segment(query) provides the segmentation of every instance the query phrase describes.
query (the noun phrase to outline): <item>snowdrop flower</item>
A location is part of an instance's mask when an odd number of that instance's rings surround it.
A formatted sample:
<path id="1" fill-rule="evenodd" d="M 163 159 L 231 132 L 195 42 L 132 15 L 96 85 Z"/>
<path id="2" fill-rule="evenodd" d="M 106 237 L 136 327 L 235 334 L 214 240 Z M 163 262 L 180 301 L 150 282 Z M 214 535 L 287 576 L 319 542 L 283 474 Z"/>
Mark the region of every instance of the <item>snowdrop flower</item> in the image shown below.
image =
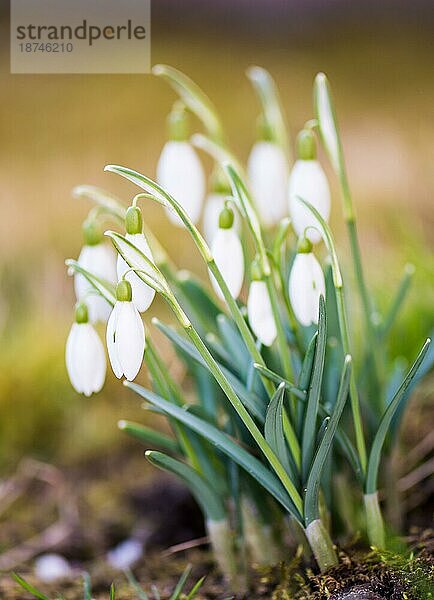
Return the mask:
<path id="1" fill-rule="evenodd" d="M 324 219 L 328 220 L 330 212 L 330 192 L 328 182 L 324 172 L 316 157 L 316 148 L 314 134 L 309 130 L 301 130 L 297 140 L 297 159 L 292 170 L 289 181 L 289 210 L 294 230 L 298 236 L 304 235 L 306 228 L 315 227 L 317 222 L 313 214 L 299 201 L 299 197 L 307 201 L 315 207 Z M 320 242 L 321 235 L 317 229 L 310 229 L 305 233 L 312 243 Z"/>
<path id="2" fill-rule="evenodd" d="M 116 295 L 117 301 L 110 316 L 107 326 L 106 337 L 108 351 L 110 361 L 113 371 L 117 378 L 121 378 L 124 375 L 130 382 L 136 377 L 140 369 L 142 363 L 145 346 L 145 336 L 143 323 L 136 307 L 132 301 L 132 287 L 128 280 L 121 280 L 118 284 L 116 290 Z"/>
<path id="3" fill-rule="evenodd" d="M 289 168 L 286 155 L 281 147 L 270 139 L 270 134 L 265 130 L 262 134 L 263 139 L 255 143 L 252 149 L 248 160 L 247 171 L 253 198 L 256 207 L 261 221 L 265 226 L 269 227 L 274 225 L 287 215 L 287 203 L 286 192 L 289 173 Z"/>
<path id="4" fill-rule="evenodd" d="M 252 264 L 252 280 L 250 285 L 247 306 L 247 311 L 249 323 L 254 333 L 260 342 L 266 346 L 271 346 L 277 335 L 276 327 L 272 311 L 271 303 L 266 284 L 262 279 L 262 274 L 258 262 L 255 260 Z"/>
<path id="5" fill-rule="evenodd" d="M 72 570 L 67 560 L 61 555 L 53 553 L 50 553 L 39 556 L 35 561 L 35 576 L 41 581 L 49 583 L 65 577 L 71 576 Z"/>
<path id="6" fill-rule="evenodd" d="M 304 238 L 299 242 L 298 251 L 293 263 L 289 279 L 289 298 L 296 317 L 301 324 L 305 326 L 318 323 L 319 307 L 320 294 L 325 297 L 325 281 L 323 272 L 318 261 L 312 252 L 312 244 L 309 239 Z"/>
<path id="7" fill-rule="evenodd" d="M 119 280 L 124 278 L 131 284 L 132 290 L 132 300 L 134 304 L 139 312 L 145 312 L 150 306 L 155 296 L 155 290 L 148 285 L 135 273 L 130 268 L 126 261 L 118 253 L 117 264 L 117 275 Z M 126 235 L 126 239 L 136 246 L 149 260 L 153 262 L 153 257 L 146 238 L 143 232 L 142 214 L 140 208 L 135 206 L 130 206 L 127 210 L 125 219 Z M 136 268 L 149 273 L 149 266 L 144 259 L 143 264 L 135 265 Z"/>
<path id="8" fill-rule="evenodd" d="M 94 224 L 85 222 L 83 228 L 85 243 L 78 258 L 78 262 L 82 267 L 96 276 L 107 281 L 112 284 L 115 284 L 117 280 L 116 273 L 116 258 L 113 249 L 107 244 L 102 242 L 102 235 L 96 229 Z M 74 283 L 75 293 L 78 301 L 85 301 L 88 307 L 90 323 L 94 323 L 98 321 L 107 322 L 111 309 L 110 304 L 101 296 L 97 293 L 87 279 L 81 273 L 75 273 L 74 278 Z"/>
<path id="9" fill-rule="evenodd" d="M 143 545 L 139 540 L 131 538 L 123 541 L 108 552 L 107 557 L 108 562 L 112 568 L 123 570 L 127 569 L 134 565 L 143 555 Z"/>
<path id="10" fill-rule="evenodd" d="M 225 206 L 226 197 L 231 193 L 231 189 L 222 178 L 223 177 L 218 173 L 212 176 L 211 187 L 211 191 L 205 201 L 203 217 L 203 235 L 210 246 L 212 244 L 214 237 L 218 230 L 219 216 Z M 240 226 L 240 222 L 238 213 L 234 212 L 234 228 L 239 234 Z"/>
<path id="11" fill-rule="evenodd" d="M 244 277 L 244 258 L 242 246 L 239 238 L 234 228 L 234 213 L 229 207 L 225 207 L 219 217 L 219 228 L 214 237 L 211 247 L 211 252 L 218 267 L 228 287 L 231 294 L 234 298 L 238 297 L 241 291 Z M 211 281 L 217 295 L 222 299 L 224 298 L 219 286 L 214 277 L 211 275 Z"/>
<path id="12" fill-rule="evenodd" d="M 88 321 L 88 311 L 87 306 L 83 303 L 77 303 L 75 313 L 75 321 L 70 331 L 66 345 L 66 366 L 71 383 L 77 392 L 89 396 L 93 393 L 99 392 L 104 384 L 106 372 L 106 359 L 103 345 L 94 328 Z"/>
<path id="13" fill-rule="evenodd" d="M 200 217 L 205 190 L 205 179 L 201 163 L 196 153 L 188 140 L 185 110 L 175 107 L 169 116 L 169 140 L 164 146 L 157 165 L 157 182 L 182 205 L 192 221 L 196 224 Z M 167 209 L 167 213 L 170 219 L 175 225 L 183 226 L 181 219 L 171 209 Z"/>

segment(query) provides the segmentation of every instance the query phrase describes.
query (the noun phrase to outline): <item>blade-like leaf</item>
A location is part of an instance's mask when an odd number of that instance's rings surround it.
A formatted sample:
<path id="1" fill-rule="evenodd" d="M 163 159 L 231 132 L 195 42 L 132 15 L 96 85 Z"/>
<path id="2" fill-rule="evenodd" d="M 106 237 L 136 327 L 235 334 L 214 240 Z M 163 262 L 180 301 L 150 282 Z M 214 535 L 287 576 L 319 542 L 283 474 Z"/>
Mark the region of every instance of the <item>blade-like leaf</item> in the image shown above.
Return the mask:
<path id="1" fill-rule="evenodd" d="M 90 575 L 88 573 L 84 573 L 83 576 L 84 584 L 83 582 L 84 588 L 84 600 L 92 600 L 92 596 L 91 581 Z"/>
<path id="2" fill-rule="evenodd" d="M 302 436 L 302 473 L 303 481 L 306 482 L 311 466 L 314 451 L 316 427 L 323 375 L 324 370 L 327 333 L 327 327 L 325 307 L 325 301 L 321 295 L 319 305 L 318 336 L 316 341 L 315 354 L 312 369 L 312 376 L 307 397 L 307 403 Z"/>
<path id="3" fill-rule="evenodd" d="M 382 448 L 388 431 L 393 418 L 403 399 L 407 390 L 414 379 L 427 353 L 430 346 L 431 340 L 427 339 L 419 354 L 384 413 L 372 444 L 371 451 L 369 456 L 365 490 L 366 495 L 377 492 L 377 480 Z"/>
<path id="4" fill-rule="evenodd" d="M 176 440 L 152 428 L 147 427 L 137 423 L 121 420 L 118 424 L 119 429 L 148 446 L 156 446 L 159 448 L 167 450 L 176 454 L 180 452 L 180 447 Z"/>
<path id="5" fill-rule="evenodd" d="M 187 594 L 186 600 L 194 600 L 206 577 L 207 576 L 204 576 L 200 579 L 199 579 L 192 589 L 188 595 Z"/>
<path id="6" fill-rule="evenodd" d="M 157 451 L 147 451 L 145 455 L 148 461 L 161 469 L 173 473 L 183 480 L 198 502 L 207 518 L 217 521 L 224 519 L 226 515 L 225 509 L 222 500 L 206 481 L 190 466 L 178 460 Z"/>
<path id="7" fill-rule="evenodd" d="M 313 520 L 319 518 L 318 501 L 319 488 L 324 465 L 332 444 L 346 400 L 348 396 L 352 365 L 351 357 L 347 355 L 344 363 L 338 395 L 332 414 L 328 419 L 328 423 L 320 444 L 316 452 L 307 480 L 304 504 L 305 518 L 305 526 L 309 525 Z"/>
<path id="8" fill-rule="evenodd" d="M 182 301 L 183 308 L 190 318 L 195 328 L 203 338 L 207 334 L 211 333 L 218 334 L 217 323 L 217 317 L 223 311 L 214 300 L 214 299 L 205 288 L 203 284 L 198 280 L 189 272 L 184 270 L 177 273 L 175 285 L 177 289 L 177 295 Z"/>
<path id="9" fill-rule="evenodd" d="M 270 471 L 257 459 L 237 444 L 227 435 L 205 421 L 166 401 L 152 392 L 134 383 L 125 382 L 125 385 L 147 400 L 151 403 L 162 409 L 168 414 L 180 421 L 207 439 L 236 462 L 253 477 L 271 494 L 301 523 L 301 517 L 282 485 L 275 475 Z"/>
<path id="10" fill-rule="evenodd" d="M 271 399 L 267 410 L 264 430 L 265 438 L 290 476 L 294 481 L 295 477 L 293 471 L 290 465 L 283 427 L 283 403 L 285 391 L 285 386 L 282 382 Z"/>
<path id="11" fill-rule="evenodd" d="M 130 585 L 134 590 L 137 595 L 137 599 L 140 600 L 149 600 L 149 597 L 144 590 L 143 590 L 134 576 L 131 570 L 129 568 L 124 570 L 124 573 Z"/>
<path id="12" fill-rule="evenodd" d="M 110 589 L 110 600 L 115 600 L 115 588 L 114 583 L 112 583 Z"/>
<path id="13" fill-rule="evenodd" d="M 17 583 L 24 589 L 33 595 L 40 600 L 51 600 L 36 588 L 25 580 L 20 576 L 16 573 L 14 572 L 13 571 L 12 576 Z"/>
<path id="14" fill-rule="evenodd" d="M 266 377 L 275 383 L 279 385 L 283 382 L 286 389 L 299 399 L 304 402 L 306 401 L 306 392 L 301 389 L 279 375 L 270 369 L 261 365 L 254 363 L 253 367 Z"/>
<path id="15" fill-rule="evenodd" d="M 310 341 L 305 354 L 300 374 L 298 381 L 298 387 L 302 390 L 307 391 L 311 380 L 313 364 L 315 355 L 315 351 L 317 342 L 318 334 L 317 330 Z"/>
<path id="16" fill-rule="evenodd" d="M 170 598 L 170 600 L 179 600 L 181 594 L 183 590 L 188 578 L 190 575 L 192 569 L 192 565 L 187 565 L 178 582 L 173 593 Z"/>
<path id="17" fill-rule="evenodd" d="M 79 273 L 85 277 L 99 295 L 101 295 L 113 307 L 116 301 L 115 290 L 115 286 L 109 282 L 103 279 L 98 277 L 82 267 L 76 260 L 68 259 L 65 262 L 66 266 L 73 271 Z"/>
<path id="18" fill-rule="evenodd" d="M 78 185 L 72 191 L 73 198 L 86 198 L 105 209 L 110 213 L 114 215 L 123 221 L 124 219 L 126 210 L 121 201 L 115 196 L 105 190 L 92 185 Z"/>

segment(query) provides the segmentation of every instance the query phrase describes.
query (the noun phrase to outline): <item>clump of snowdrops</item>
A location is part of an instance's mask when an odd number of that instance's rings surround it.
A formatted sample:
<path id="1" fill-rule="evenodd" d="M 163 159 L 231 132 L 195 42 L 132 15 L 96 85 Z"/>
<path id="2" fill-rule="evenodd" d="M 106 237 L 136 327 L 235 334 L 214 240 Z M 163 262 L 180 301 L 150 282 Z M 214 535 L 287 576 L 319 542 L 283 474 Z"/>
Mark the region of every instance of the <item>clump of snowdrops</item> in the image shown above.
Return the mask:
<path id="1" fill-rule="evenodd" d="M 140 424 L 121 421 L 119 427 L 151 448 L 145 454 L 153 465 L 176 474 L 190 489 L 202 509 L 210 541 L 217 563 L 234 588 L 241 587 L 246 560 L 267 565 L 288 556 L 288 538 L 294 539 L 313 554 L 322 572 L 339 562 L 333 540 L 336 522 L 352 533 L 353 502 L 364 507 L 367 537 L 372 546 L 384 549 L 388 541 L 378 494 L 378 470 L 392 450 L 408 396 L 433 363 L 428 339 L 400 383 L 387 354 L 387 342 L 405 296 L 411 274 L 408 268 L 387 314 L 379 316 L 366 285 L 357 236 L 356 222 L 333 103 L 326 75 L 318 73 L 314 85 L 313 115 L 297 136 L 294 161 L 276 86 L 267 71 L 255 66 L 246 71 L 261 103 L 257 140 L 245 168 L 229 150 L 218 114 L 208 97 L 188 77 L 171 67 L 159 65 L 152 72 L 170 83 L 178 95 L 168 118 L 169 139 L 159 158 L 156 181 L 124 166 L 108 165 L 104 170 L 121 176 L 141 190 L 127 208 L 109 193 L 91 186 L 78 186 L 73 194 L 96 202 L 83 225 L 84 245 L 77 261 L 66 261 L 74 276 L 77 299 L 75 318 L 67 343 L 66 360 L 71 382 L 77 391 L 89 396 L 103 388 L 107 354 L 93 324 L 106 321 L 106 344 L 113 373 L 152 410 L 168 418 L 172 437 Z M 154 201 L 163 205 L 172 226 L 186 228 L 209 271 L 210 282 L 199 280 L 184 270 L 179 271 L 143 220 L 141 204 Z M 327 178 L 317 157 L 317 145 L 322 144 L 340 186 L 344 219 L 348 229 L 355 286 L 349 294 L 329 223 L 331 196 Z M 171 342 L 186 365 L 195 390 L 193 397 L 171 376 L 164 359 L 152 339 L 152 327 L 158 328 Z M 174 313 L 175 327 L 153 319 L 145 325 L 155 294 L 162 296 Z M 215 164 L 206 197 L 206 181 L 196 149 L 209 153 Z M 144 362 L 150 374 L 152 390 L 133 383 Z M 193 113 L 205 130 L 190 137 L 189 119 Z M 101 219 L 111 215 L 117 227 L 102 234 Z M 352 306 L 361 304 L 361 323 L 354 322 Z M 361 343 L 353 344 L 353 331 L 362 330 Z"/>

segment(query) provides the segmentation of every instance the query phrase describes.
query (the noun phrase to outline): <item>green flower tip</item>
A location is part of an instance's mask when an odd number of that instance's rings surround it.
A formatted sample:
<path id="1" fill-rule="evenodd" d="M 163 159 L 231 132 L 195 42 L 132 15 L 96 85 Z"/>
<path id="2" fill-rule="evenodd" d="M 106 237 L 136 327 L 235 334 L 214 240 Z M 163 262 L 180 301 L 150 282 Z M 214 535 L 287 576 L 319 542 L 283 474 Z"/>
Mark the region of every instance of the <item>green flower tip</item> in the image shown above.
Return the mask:
<path id="1" fill-rule="evenodd" d="M 84 324 L 88 322 L 88 310 L 86 304 L 82 302 L 78 302 L 75 306 L 75 319 L 76 323 L 80 324 Z"/>
<path id="2" fill-rule="evenodd" d="M 131 206 L 126 210 L 125 223 L 125 229 L 128 234 L 135 234 L 142 233 L 143 227 L 142 213 L 140 208 L 136 206 Z"/>
<path id="3" fill-rule="evenodd" d="M 227 178 L 222 170 L 219 166 L 216 166 L 213 171 L 210 178 L 210 188 L 211 192 L 217 194 L 226 195 L 231 193 L 231 189 L 229 184 Z"/>
<path id="4" fill-rule="evenodd" d="M 103 237 L 101 232 L 94 220 L 85 220 L 82 227 L 84 241 L 86 245 L 92 246 L 101 243 Z"/>
<path id="5" fill-rule="evenodd" d="M 263 275 L 261 266 L 258 257 L 255 257 L 251 264 L 250 270 L 251 278 L 252 281 L 260 281 L 263 279 Z"/>
<path id="6" fill-rule="evenodd" d="M 220 212 L 219 219 L 219 228 L 224 229 L 228 229 L 232 228 L 234 220 L 234 215 L 233 211 L 229 206 L 225 206 L 225 208 Z"/>
<path id="7" fill-rule="evenodd" d="M 306 237 L 304 236 L 299 239 L 297 247 L 297 253 L 301 254 L 306 253 L 311 253 L 313 247 L 312 242 Z"/>
<path id="8" fill-rule="evenodd" d="M 297 147 L 297 157 L 302 160 L 316 160 L 316 143 L 314 134 L 311 130 L 307 129 L 303 129 L 298 134 L 296 143 Z"/>
<path id="9" fill-rule="evenodd" d="M 186 141 L 189 137 L 188 116 L 184 104 L 178 101 L 176 101 L 167 119 L 168 136 L 170 141 Z"/>
<path id="10" fill-rule="evenodd" d="M 257 135 L 259 140 L 272 142 L 275 141 L 272 127 L 270 125 L 262 113 L 257 120 Z"/>
<path id="11" fill-rule="evenodd" d="M 116 297 L 117 301 L 124 302 L 130 302 L 132 299 L 132 291 L 131 284 L 127 280 L 123 279 L 119 281 L 116 287 Z"/>

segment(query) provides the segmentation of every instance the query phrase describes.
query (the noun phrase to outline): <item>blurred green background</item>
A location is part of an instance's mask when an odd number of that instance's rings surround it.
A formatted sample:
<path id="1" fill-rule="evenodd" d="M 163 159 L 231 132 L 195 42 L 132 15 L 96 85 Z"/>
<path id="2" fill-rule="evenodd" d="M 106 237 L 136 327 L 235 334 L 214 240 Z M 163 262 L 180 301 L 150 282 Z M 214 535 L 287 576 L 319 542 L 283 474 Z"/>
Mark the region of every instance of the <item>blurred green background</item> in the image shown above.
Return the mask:
<path id="1" fill-rule="evenodd" d="M 369 2 L 240 0 L 215 2 L 154 0 L 152 7 L 152 63 L 166 62 L 186 72 L 208 93 L 220 111 L 233 148 L 244 161 L 255 136 L 255 121 L 260 109 L 243 72 L 251 64 L 263 65 L 272 73 L 280 89 L 292 136 L 312 114 L 311 99 L 313 77 L 320 70 L 327 72 L 334 89 L 353 194 L 357 207 L 362 247 L 369 280 L 380 309 L 388 306 L 406 261 L 414 262 L 417 269 L 412 291 L 393 338 L 393 354 L 411 356 L 433 324 L 433 214 L 434 80 L 432 76 L 433 4 L 420 1 Z M 64 364 L 64 344 L 71 322 L 73 301 L 72 281 L 65 275 L 64 258 L 77 256 L 81 245 L 80 225 L 90 207 L 84 201 L 73 200 L 70 193 L 75 184 L 90 183 L 111 190 L 127 202 L 137 191 L 119 178 L 102 172 L 106 163 L 124 164 L 152 176 L 165 138 L 165 118 L 175 97 L 169 86 L 149 75 L 9 75 L 8 14 L 3 6 L 0 66 L 0 193 L 2 216 L 0 223 L 0 464 L 3 472 L 12 472 L 22 456 L 31 455 L 61 464 L 112 451 L 128 443 L 115 426 L 118 418 L 143 418 L 136 400 L 128 396 L 110 373 L 104 392 L 89 399 L 77 395 L 69 385 Z M 195 252 L 184 234 L 169 225 L 160 207 L 146 206 L 145 218 L 180 266 L 196 269 L 199 263 Z M 327 166 L 334 194 L 332 221 L 345 262 L 346 245 L 336 184 Z M 155 304 L 152 313 L 164 309 Z M 207 170 L 211 164 L 203 157 Z"/>

